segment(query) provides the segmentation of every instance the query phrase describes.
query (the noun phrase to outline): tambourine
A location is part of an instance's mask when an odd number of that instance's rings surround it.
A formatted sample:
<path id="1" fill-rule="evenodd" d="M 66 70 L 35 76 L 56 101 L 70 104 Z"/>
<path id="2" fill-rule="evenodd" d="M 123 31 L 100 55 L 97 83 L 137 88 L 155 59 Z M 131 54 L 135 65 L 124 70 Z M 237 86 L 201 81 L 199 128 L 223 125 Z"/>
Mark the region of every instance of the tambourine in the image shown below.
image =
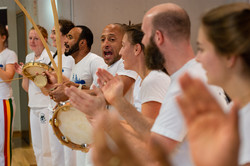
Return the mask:
<path id="1" fill-rule="evenodd" d="M 50 121 L 50 125 L 51 123 L 54 132 L 57 137 L 61 143 L 62 144 L 74 150 L 80 150 L 86 153 L 89 151 L 90 145 L 92 142 L 92 127 L 85 115 L 85 114 L 75 108 L 71 106 L 69 102 L 64 102 L 66 103 L 61 103 L 54 111 L 52 119 Z"/>
<path id="2" fill-rule="evenodd" d="M 40 88 L 44 87 L 47 83 L 47 77 L 41 74 L 45 71 L 52 71 L 53 69 L 48 65 L 43 63 L 37 62 L 28 62 L 30 63 L 26 63 L 22 68 L 22 72 L 24 76 L 29 78 L 29 79 L 33 80 L 36 85 Z"/>

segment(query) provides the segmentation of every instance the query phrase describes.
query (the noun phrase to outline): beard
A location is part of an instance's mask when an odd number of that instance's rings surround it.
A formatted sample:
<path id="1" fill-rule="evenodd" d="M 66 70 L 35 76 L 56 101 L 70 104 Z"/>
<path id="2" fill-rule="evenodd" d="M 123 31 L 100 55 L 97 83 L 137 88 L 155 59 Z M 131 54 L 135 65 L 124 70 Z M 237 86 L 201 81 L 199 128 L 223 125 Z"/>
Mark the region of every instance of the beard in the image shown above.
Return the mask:
<path id="1" fill-rule="evenodd" d="M 160 70 L 165 71 L 164 65 L 165 61 L 163 54 L 161 53 L 159 49 L 156 45 L 153 39 L 153 37 L 150 37 L 150 41 L 149 43 L 145 48 L 145 59 L 147 68 L 151 70 Z"/>
<path id="2" fill-rule="evenodd" d="M 77 51 L 79 50 L 79 42 L 78 42 L 74 44 L 69 50 L 64 52 L 65 56 L 67 56 L 71 55 Z M 67 48 L 69 48 L 69 46 L 67 45 L 64 46 Z"/>

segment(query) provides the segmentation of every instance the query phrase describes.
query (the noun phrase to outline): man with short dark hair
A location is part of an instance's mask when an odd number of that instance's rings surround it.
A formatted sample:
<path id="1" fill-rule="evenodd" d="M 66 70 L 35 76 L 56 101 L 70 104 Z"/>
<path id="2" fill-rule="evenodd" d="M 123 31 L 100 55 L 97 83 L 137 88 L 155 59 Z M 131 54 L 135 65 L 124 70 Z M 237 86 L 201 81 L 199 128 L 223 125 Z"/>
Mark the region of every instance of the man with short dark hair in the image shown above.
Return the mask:
<path id="1" fill-rule="evenodd" d="M 68 87 L 71 86 L 82 87 L 85 89 L 89 89 L 93 82 L 97 68 L 106 66 L 102 58 L 99 56 L 95 54 L 90 52 L 91 51 L 91 47 L 93 43 L 93 35 L 91 31 L 88 27 L 84 26 L 77 26 L 73 28 L 72 28 L 67 35 L 67 39 L 65 41 L 65 55 L 67 56 L 71 55 L 74 59 L 75 61 L 75 65 L 72 70 L 70 80 L 68 80 L 64 78 L 64 83 L 60 85 L 55 85 L 54 90 L 50 92 L 50 95 L 53 100 L 57 102 L 64 101 L 68 100 L 68 98 L 64 93 L 64 88 L 68 86 Z M 50 79 L 49 83 L 50 82 L 52 81 L 52 85 L 56 83 L 55 79 L 53 82 L 51 75 L 48 73 Z"/>

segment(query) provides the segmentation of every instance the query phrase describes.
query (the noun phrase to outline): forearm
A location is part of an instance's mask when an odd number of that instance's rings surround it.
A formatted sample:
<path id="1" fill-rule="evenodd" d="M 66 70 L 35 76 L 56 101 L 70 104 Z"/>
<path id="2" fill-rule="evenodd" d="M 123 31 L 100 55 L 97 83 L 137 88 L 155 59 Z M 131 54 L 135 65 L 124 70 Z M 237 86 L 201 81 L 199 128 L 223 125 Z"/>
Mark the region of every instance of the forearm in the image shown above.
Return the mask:
<path id="1" fill-rule="evenodd" d="M 29 84 L 29 79 L 26 77 L 24 77 L 22 82 L 22 86 L 25 91 L 28 92 Z"/>
<path id="2" fill-rule="evenodd" d="M 13 71 L 5 71 L 1 69 L 0 70 L 0 77 L 3 81 L 10 82 L 11 82 L 11 79 L 13 79 L 14 75 L 15 72 Z"/>
<path id="3" fill-rule="evenodd" d="M 150 134 L 150 130 L 153 124 L 153 120 L 149 119 L 145 117 L 139 112 L 137 111 L 135 107 L 128 102 L 123 96 L 121 99 L 116 101 L 113 105 L 118 111 L 121 115 L 127 122 L 132 128 L 142 136 L 142 138 L 147 140 L 149 138 Z"/>

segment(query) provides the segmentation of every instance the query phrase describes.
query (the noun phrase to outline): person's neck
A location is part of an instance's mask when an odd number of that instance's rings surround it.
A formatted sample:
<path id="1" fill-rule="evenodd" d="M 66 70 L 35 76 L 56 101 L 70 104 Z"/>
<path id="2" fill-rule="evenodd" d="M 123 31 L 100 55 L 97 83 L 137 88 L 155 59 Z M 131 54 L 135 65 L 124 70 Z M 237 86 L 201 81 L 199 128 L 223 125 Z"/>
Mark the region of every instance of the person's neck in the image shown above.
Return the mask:
<path id="1" fill-rule="evenodd" d="M 164 66 L 170 76 L 171 75 L 173 74 L 181 68 L 189 61 L 195 57 L 193 50 L 191 46 L 192 45 L 179 45 L 179 46 L 173 49 L 167 53 L 169 55 L 165 55 L 169 57 L 165 62 Z"/>
<path id="2" fill-rule="evenodd" d="M 6 48 L 3 44 L 1 47 L 0 45 L 0 53 Z"/>
<path id="3" fill-rule="evenodd" d="M 240 107 L 241 108 L 248 104 L 250 101 L 250 79 L 247 80 L 245 77 L 241 76 L 237 75 L 239 76 L 232 77 L 229 81 L 225 81 L 225 85 L 223 86 L 222 87 L 233 101 L 235 101 L 239 103 Z"/>
<path id="4" fill-rule="evenodd" d="M 75 64 L 76 64 L 82 60 L 90 51 L 88 50 L 78 50 L 80 51 L 76 52 L 76 55 L 71 56 L 74 58 L 75 62 Z"/>
<path id="5" fill-rule="evenodd" d="M 137 64 L 136 66 L 135 64 L 136 69 L 135 70 L 141 78 L 142 80 L 149 74 L 151 70 L 149 70 L 146 66 L 145 62 L 145 58 L 144 55 L 139 57 L 141 58 L 140 59 L 138 63 Z"/>
<path id="6" fill-rule="evenodd" d="M 36 52 L 34 52 L 35 56 L 35 59 L 38 59 L 41 55 L 43 51 L 43 49 L 40 50 Z"/>

